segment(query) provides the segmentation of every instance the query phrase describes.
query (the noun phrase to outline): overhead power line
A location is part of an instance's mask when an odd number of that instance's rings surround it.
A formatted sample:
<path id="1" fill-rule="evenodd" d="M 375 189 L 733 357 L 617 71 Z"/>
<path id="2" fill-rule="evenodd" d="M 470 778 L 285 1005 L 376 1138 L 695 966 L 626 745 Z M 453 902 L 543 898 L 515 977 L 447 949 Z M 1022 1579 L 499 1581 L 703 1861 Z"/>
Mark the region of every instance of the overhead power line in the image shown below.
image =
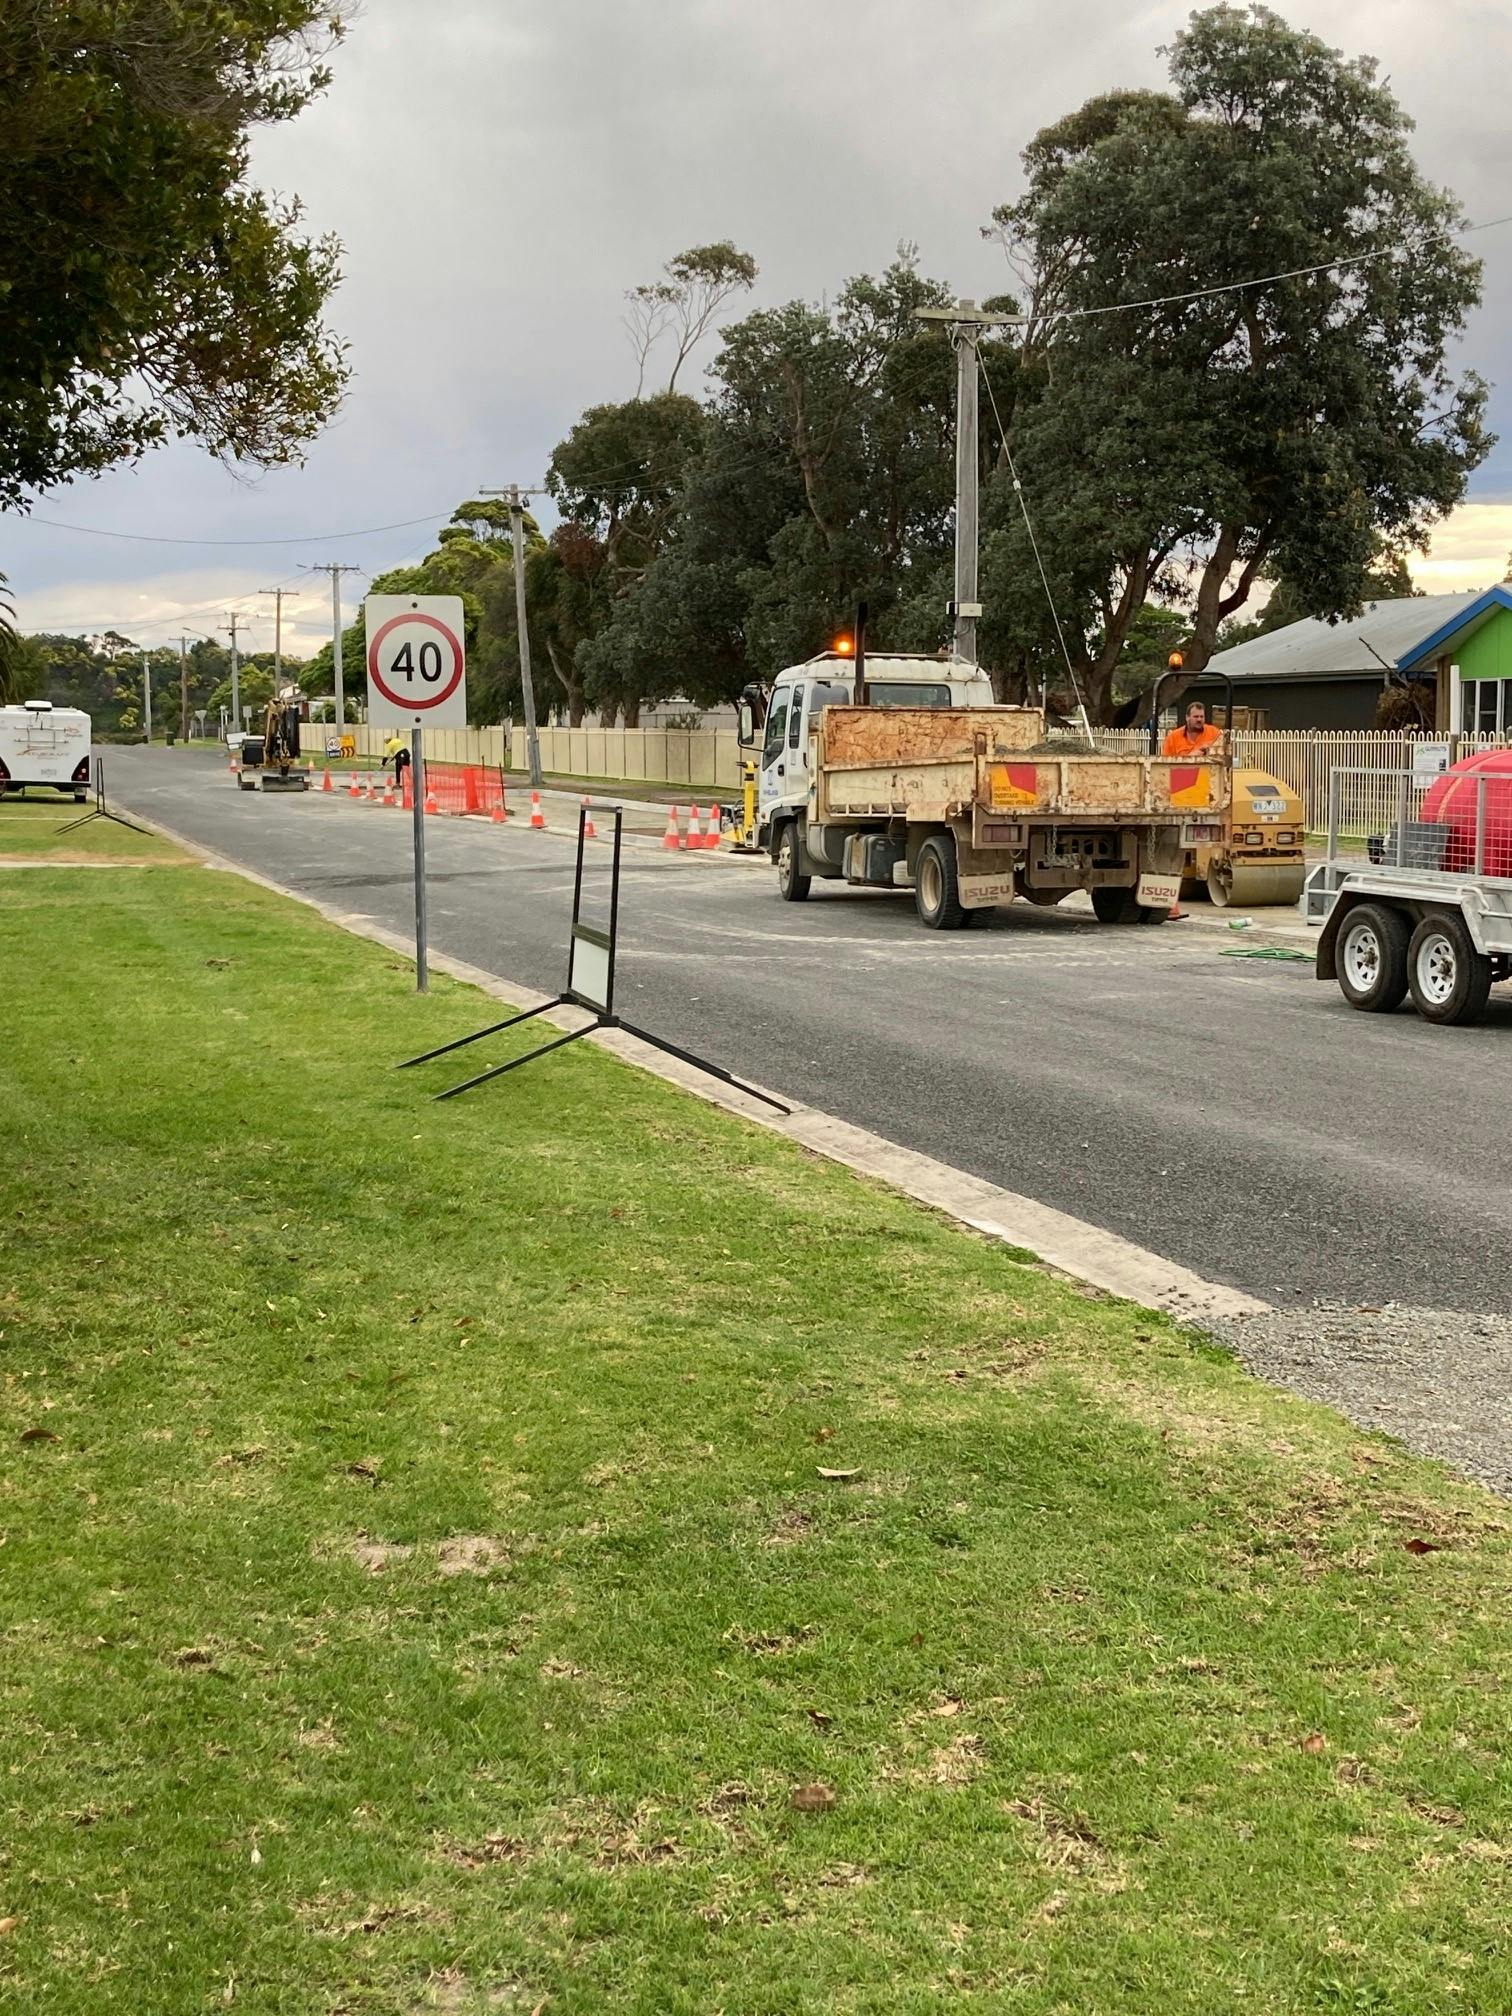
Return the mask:
<path id="1" fill-rule="evenodd" d="M 1512 213 L 1496 218 L 1428 235 L 1412 246 L 1397 243 L 1368 252 L 1338 257 L 1261 276 L 1210 285 L 1174 293 L 1077 309 L 1047 309 L 1042 316 L 1020 316 L 1014 319 L 1021 324 L 1042 320 L 1049 322 L 1074 320 L 1189 302 L 1198 299 L 1268 286 L 1290 279 L 1349 268 L 1413 252 L 1431 244 L 1444 242 L 1512 223 Z"/>
<path id="2" fill-rule="evenodd" d="M 982 364 L 982 376 L 998 427 L 999 437 L 1039 572 L 1055 630 L 1081 716 L 1089 747 L 1095 747 L 1095 740 L 1080 686 L 1062 627 L 1026 500 L 1011 452 L 989 375 Z"/>
<path id="3" fill-rule="evenodd" d="M 139 543 L 200 547 L 243 547 L 262 548 L 272 546 L 303 545 L 368 536 L 448 520 L 452 506 L 444 510 L 406 521 L 339 532 L 263 539 L 200 539 L 131 533 L 67 523 L 28 513 L 29 522 L 76 533 Z"/>

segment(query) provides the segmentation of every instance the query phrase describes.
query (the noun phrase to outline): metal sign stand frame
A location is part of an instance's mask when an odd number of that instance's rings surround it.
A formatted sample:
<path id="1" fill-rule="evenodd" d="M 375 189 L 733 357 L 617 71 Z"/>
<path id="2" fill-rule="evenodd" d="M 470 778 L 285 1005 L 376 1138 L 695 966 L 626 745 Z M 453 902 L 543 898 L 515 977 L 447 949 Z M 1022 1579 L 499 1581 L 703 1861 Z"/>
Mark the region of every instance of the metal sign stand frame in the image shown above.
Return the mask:
<path id="1" fill-rule="evenodd" d="M 600 1030 L 620 1029 L 657 1049 L 787 1115 L 792 1109 L 717 1065 L 619 1016 L 613 1009 L 617 952 L 623 808 L 617 805 L 594 807 L 586 802 L 580 807 L 567 983 L 561 994 L 530 1010 L 512 1016 L 402 1062 L 396 1068 L 403 1069 L 425 1063 L 530 1020 L 557 1007 L 572 1005 L 590 1012 L 593 1021 L 433 1095 L 438 1102 L 452 1098 Z M 587 823 L 594 808 L 613 817 L 609 928 L 605 931 L 582 922 L 581 909 Z"/>
<path id="2" fill-rule="evenodd" d="M 91 809 L 54 830 L 57 835 L 66 834 L 98 818 L 104 818 L 133 831 L 146 834 L 149 830 L 109 809 L 105 801 L 103 758 L 99 756 L 95 762 L 95 804 Z"/>

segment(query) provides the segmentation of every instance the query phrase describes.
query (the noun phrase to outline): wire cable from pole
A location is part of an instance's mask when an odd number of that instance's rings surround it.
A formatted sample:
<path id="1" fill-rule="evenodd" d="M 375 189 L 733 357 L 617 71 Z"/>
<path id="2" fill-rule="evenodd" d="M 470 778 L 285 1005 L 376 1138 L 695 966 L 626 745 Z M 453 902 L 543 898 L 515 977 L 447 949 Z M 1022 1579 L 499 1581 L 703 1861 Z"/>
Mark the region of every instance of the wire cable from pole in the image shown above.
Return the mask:
<path id="1" fill-rule="evenodd" d="M 1052 619 L 1071 683 L 1089 748 L 1095 750 L 1096 745 L 1085 702 L 1061 624 L 1027 504 L 990 379 L 978 348 L 978 363 L 999 431 L 999 437 L 1037 565 Z"/>

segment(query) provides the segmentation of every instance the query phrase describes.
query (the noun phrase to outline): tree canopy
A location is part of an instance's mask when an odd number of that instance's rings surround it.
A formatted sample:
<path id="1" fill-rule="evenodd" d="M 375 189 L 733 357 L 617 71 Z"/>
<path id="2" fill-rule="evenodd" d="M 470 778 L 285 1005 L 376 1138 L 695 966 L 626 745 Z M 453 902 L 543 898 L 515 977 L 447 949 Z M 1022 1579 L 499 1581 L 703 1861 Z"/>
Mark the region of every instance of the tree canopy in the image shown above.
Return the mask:
<path id="1" fill-rule="evenodd" d="M 322 312 L 337 279 L 337 243 L 301 233 L 299 203 L 278 201 L 247 181 L 251 130 L 295 117 L 330 81 L 323 57 L 345 31 L 332 0 L 20 0 L 8 0 L 0 17 L 0 237 L 8 248 L 0 290 L 6 339 L 0 349 L 0 507 L 78 475 L 96 473 L 172 435 L 193 436 L 219 457 L 266 467 L 298 459 L 338 404 L 347 374 L 342 346 L 323 329 Z"/>
<path id="2" fill-rule="evenodd" d="M 1368 57 L 1349 59 L 1262 6 L 1199 11 L 1167 50 L 1172 90 L 1110 93 L 1041 131 L 1024 153 L 1028 190 L 993 220 L 1023 279 L 1028 320 L 1008 431 L 1080 682 L 1096 717 L 1108 718 L 1115 671 L 1138 613 L 1152 598 L 1187 615 L 1186 668 L 1205 665 L 1224 619 L 1243 607 L 1264 568 L 1285 583 L 1299 614 L 1350 616 L 1366 599 L 1380 554 L 1420 547 L 1488 449 L 1481 379 L 1451 371 L 1449 353 L 1479 295 L 1479 264 L 1447 236 L 1464 223 L 1456 200 L 1421 176 L 1408 150 L 1409 121 Z M 1036 574 L 1025 530 L 1003 485 L 985 508 L 984 654 L 1046 656 L 1022 594 Z"/>

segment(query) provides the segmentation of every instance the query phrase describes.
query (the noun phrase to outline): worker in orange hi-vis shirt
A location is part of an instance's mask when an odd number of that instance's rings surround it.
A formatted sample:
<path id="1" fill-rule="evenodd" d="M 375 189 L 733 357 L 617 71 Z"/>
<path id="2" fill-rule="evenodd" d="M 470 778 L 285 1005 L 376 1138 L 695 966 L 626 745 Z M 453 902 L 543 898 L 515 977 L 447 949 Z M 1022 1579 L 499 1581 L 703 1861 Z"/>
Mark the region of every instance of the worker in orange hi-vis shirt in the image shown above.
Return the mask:
<path id="1" fill-rule="evenodd" d="M 1162 752 L 1165 757 L 1192 757 L 1210 749 L 1221 740 L 1221 730 L 1207 722 L 1204 703 L 1194 700 L 1187 707 L 1184 724 L 1172 730 L 1165 739 Z"/>

